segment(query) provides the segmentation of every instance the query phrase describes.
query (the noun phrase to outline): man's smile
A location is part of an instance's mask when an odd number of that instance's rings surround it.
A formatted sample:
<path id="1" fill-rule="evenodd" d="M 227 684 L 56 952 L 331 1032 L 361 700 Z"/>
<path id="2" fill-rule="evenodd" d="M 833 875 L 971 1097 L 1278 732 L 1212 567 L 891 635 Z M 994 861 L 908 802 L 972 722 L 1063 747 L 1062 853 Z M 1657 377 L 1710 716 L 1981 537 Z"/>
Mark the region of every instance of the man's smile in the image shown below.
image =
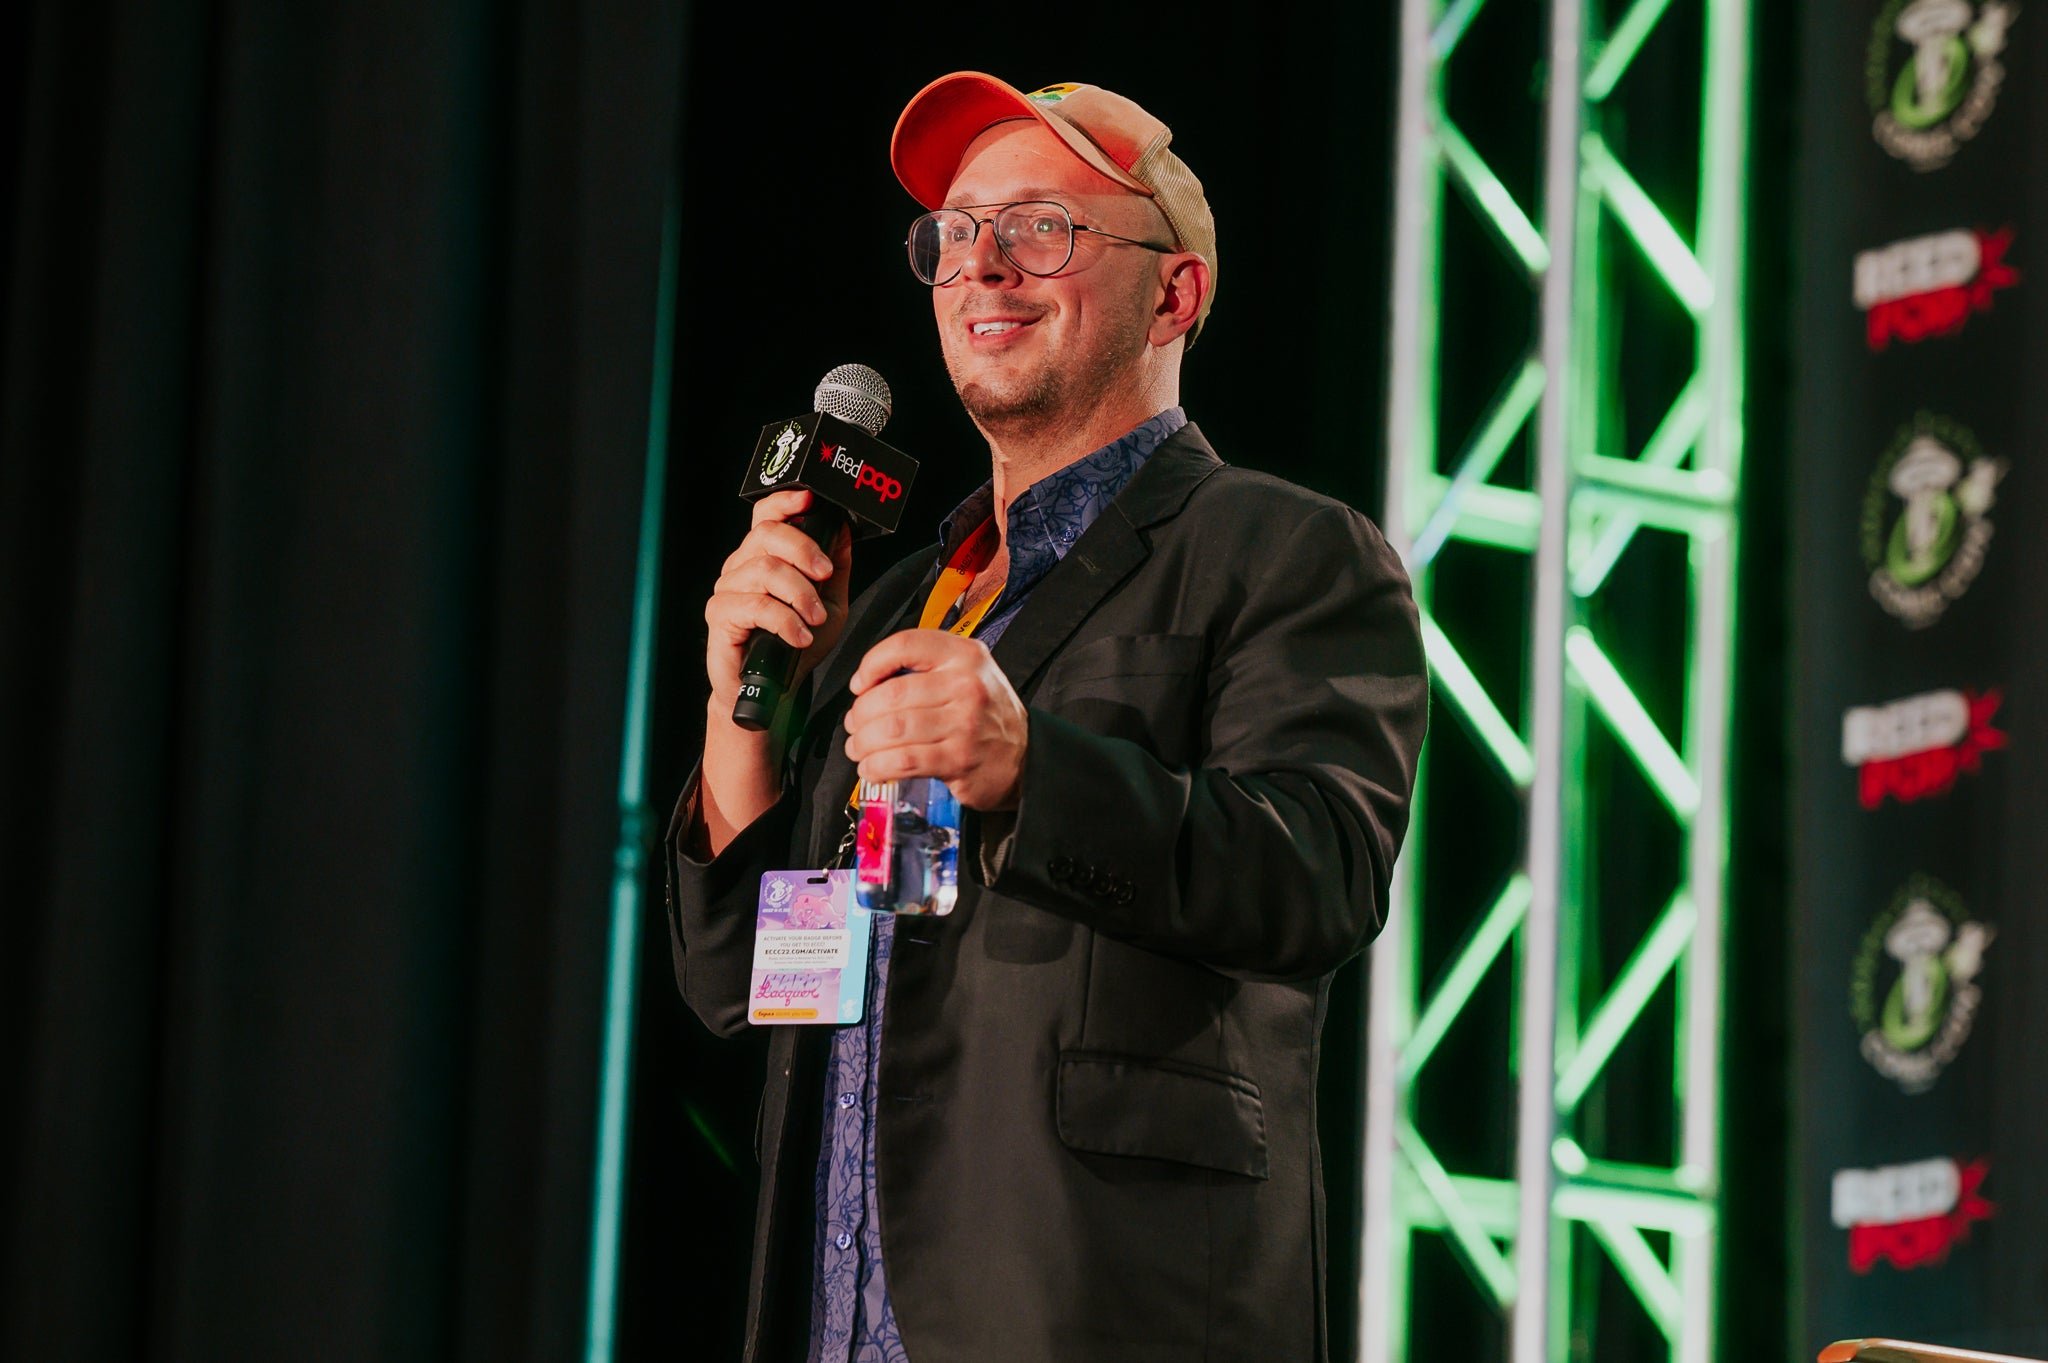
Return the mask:
<path id="1" fill-rule="evenodd" d="M 1016 316 L 974 318 L 966 324 L 970 347 L 978 351 L 1000 348 L 1011 344 L 1038 321 L 1037 317 Z"/>
<path id="2" fill-rule="evenodd" d="M 978 298 L 963 301 L 955 313 L 956 323 L 964 333 L 970 350 L 979 352 L 1006 348 L 1046 316 L 1048 310 L 1031 306 L 1014 299 L 1004 299 L 984 295 Z"/>

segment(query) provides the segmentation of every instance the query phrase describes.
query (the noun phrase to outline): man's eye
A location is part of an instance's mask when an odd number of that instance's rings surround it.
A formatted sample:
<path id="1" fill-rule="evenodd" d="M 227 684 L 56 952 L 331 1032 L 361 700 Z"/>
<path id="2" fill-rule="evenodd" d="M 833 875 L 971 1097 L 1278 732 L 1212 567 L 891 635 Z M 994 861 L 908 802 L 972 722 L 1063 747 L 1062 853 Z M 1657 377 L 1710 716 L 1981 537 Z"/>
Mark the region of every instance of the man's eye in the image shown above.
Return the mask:
<path id="1" fill-rule="evenodd" d="M 1028 225 L 1030 234 L 1042 237 L 1050 237 L 1064 234 L 1067 225 L 1060 218 L 1048 215 L 1033 218 Z"/>

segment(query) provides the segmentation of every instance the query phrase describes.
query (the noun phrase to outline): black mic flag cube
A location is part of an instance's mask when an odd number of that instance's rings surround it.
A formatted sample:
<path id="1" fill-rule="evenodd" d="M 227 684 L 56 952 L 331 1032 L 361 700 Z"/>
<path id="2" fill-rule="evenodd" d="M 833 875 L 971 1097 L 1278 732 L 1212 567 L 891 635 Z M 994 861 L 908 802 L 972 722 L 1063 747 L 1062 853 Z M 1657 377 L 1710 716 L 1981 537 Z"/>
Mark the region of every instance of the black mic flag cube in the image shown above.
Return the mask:
<path id="1" fill-rule="evenodd" d="M 850 423 L 828 414 L 815 413 L 766 425 L 743 480 L 740 495 L 748 501 L 774 492 L 803 487 L 845 512 L 857 540 L 895 531 L 919 466 L 916 460 Z"/>

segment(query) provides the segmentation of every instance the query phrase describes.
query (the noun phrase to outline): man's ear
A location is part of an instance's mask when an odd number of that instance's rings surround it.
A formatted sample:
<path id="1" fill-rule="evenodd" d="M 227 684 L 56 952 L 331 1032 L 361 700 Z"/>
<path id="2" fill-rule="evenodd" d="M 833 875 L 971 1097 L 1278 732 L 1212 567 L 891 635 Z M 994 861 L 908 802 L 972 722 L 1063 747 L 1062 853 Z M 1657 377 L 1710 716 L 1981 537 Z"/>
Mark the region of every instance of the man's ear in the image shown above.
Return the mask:
<path id="1" fill-rule="evenodd" d="M 1153 346 L 1164 346 L 1191 330 L 1200 316 L 1203 302 L 1209 295 L 1211 280 L 1209 265 L 1201 256 L 1191 253 L 1179 253 L 1161 258 L 1161 288 L 1148 338 Z"/>

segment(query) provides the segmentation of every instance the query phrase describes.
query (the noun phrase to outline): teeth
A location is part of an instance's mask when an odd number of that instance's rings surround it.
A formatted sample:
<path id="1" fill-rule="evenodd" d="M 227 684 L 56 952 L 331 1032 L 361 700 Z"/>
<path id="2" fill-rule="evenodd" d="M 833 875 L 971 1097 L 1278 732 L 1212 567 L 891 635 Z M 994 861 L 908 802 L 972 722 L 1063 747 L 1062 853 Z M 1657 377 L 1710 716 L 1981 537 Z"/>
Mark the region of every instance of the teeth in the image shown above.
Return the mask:
<path id="1" fill-rule="evenodd" d="M 981 336 L 1001 333 L 1017 328 L 1022 323 L 1007 321 L 1000 322 L 986 322 L 972 324 L 971 329 L 975 335 Z"/>

